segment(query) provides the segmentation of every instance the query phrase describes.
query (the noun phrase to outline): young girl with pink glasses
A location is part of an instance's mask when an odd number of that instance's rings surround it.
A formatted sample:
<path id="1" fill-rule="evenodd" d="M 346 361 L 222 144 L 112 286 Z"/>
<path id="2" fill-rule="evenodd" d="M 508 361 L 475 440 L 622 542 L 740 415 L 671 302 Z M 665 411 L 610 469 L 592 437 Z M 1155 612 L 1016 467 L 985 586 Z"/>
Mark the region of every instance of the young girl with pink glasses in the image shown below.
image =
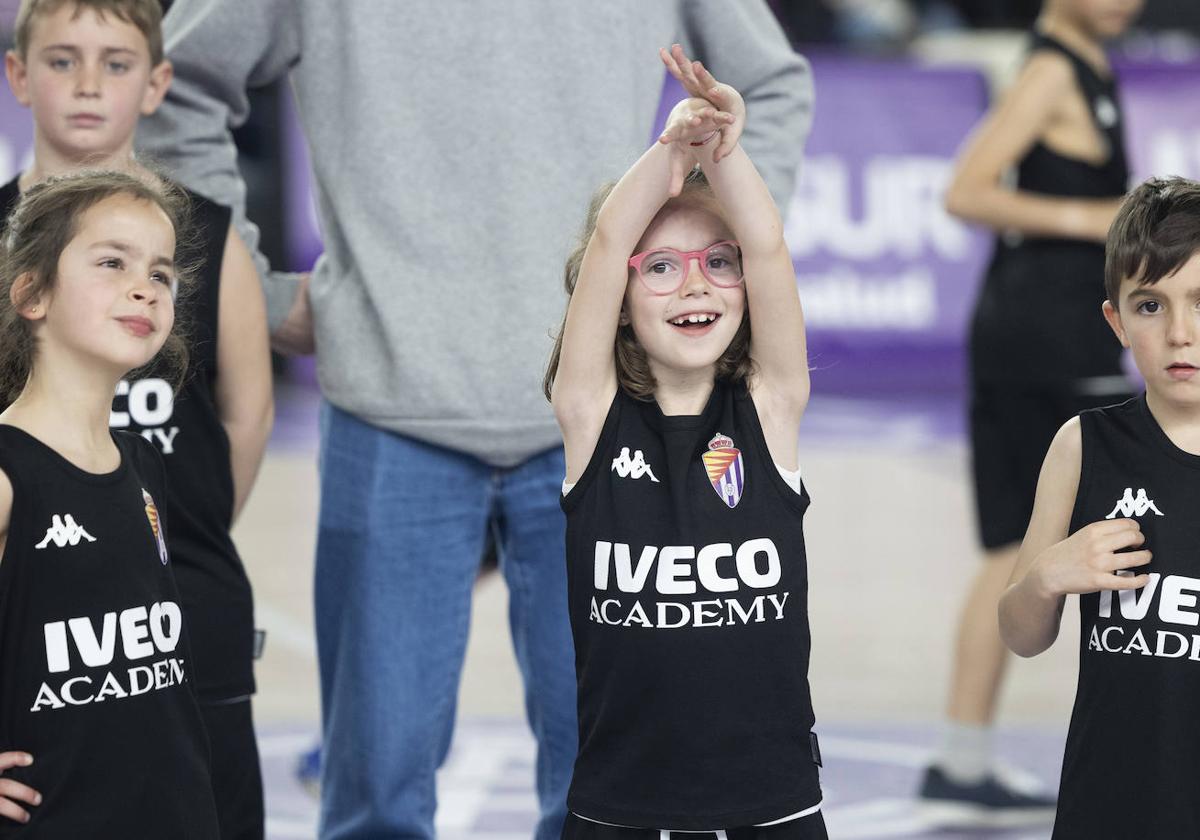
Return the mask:
<path id="1" fill-rule="evenodd" d="M 576 649 L 580 743 L 569 799 L 565 838 L 654 838 L 668 831 L 708 832 L 735 840 L 824 838 L 817 743 L 807 677 L 810 644 L 803 517 L 810 501 L 798 470 L 797 434 L 810 392 L 803 315 L 779 212 L 759 174 L 737 142 L 746 120 L 742 98 L 675 46 L 662 60 L 690 95 L 673 109 L 663 135 L 615 185 L 601 190 L 592 203 L 582 241 L 565 268 L 570 303 L 544 382 L 565 440 L 567 472 L 562 503 L 567 516 L 568 597 Z"/>

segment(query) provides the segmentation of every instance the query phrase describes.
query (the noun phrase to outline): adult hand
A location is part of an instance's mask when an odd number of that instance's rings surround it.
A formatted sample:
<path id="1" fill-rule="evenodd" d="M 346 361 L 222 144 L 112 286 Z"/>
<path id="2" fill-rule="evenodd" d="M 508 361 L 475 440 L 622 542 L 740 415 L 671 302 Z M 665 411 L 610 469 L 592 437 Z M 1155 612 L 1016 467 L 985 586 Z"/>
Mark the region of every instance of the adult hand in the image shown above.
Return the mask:
<path id="1" fill-rule="evenodd" d="M 309 290 L 310 274 L 305 272 L 301 277 L 297 293 L 290 309 L 284 320 L 271 335 L 271 347 L 277 352 L 287 355 L 309 355 L 315 352 L 315 338 Z"/>

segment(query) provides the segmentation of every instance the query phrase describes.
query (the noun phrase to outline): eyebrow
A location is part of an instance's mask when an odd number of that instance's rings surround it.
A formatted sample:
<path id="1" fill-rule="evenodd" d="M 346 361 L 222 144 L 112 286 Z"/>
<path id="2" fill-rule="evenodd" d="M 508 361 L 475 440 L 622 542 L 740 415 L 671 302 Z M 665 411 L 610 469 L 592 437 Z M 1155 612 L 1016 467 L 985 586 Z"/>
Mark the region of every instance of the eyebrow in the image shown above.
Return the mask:
<path id="1" fill-rule="evenodd" d="M 51 44 L 41 49 L 43 53 L 54 51 L 64 51 L 77 54 L 82 52 L 79 47 L 71 44 Z M 128 54 L 136 57 L 138 54 L 136 50 L 124 47 L 106 47 L 101 50 L 102 55 L 107 56 L 118 53 Z"/>
<path id="2" fill-rule="evenodd" d="M 99 249 L 112 249 L 133 256 L 137 256 L 141 254 L 140 250 L 127 243 L 117 240 L 107 240 L 91 244 L 90 249 L 94 250 Z M 170 257 L 160 255 L 151 260 L 151 266 L 165 266 L 174 270 L 175 265 L 174 260 Z"/>

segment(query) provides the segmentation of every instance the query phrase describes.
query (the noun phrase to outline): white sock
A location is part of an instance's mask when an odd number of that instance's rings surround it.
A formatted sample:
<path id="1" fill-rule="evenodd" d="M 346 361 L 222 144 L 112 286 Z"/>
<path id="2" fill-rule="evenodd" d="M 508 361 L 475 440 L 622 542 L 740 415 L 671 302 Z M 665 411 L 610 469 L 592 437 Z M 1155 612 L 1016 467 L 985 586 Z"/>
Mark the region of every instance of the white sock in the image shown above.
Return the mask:
<path id="1" fill-rule="evenodd" d="M 947 721 L 944 727 L 942 741 L 933 761 L 951 781 L 965 785 L 977 784 L 985 778 L 991 766 L 992 754 L 992 727 Z"/>

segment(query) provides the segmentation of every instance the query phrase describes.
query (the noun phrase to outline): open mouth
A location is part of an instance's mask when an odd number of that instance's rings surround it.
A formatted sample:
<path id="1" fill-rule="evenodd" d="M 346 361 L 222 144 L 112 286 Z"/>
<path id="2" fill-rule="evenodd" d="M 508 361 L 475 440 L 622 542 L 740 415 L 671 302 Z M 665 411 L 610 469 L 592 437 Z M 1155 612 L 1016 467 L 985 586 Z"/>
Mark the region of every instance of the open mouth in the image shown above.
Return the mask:
<path id="1" fill-rule="evenodd" d="M 674 327 L 686 333 L 697 334 L 709 331 L 722 316 L 716 313 L 691 313 L 667 321 Z"/>

